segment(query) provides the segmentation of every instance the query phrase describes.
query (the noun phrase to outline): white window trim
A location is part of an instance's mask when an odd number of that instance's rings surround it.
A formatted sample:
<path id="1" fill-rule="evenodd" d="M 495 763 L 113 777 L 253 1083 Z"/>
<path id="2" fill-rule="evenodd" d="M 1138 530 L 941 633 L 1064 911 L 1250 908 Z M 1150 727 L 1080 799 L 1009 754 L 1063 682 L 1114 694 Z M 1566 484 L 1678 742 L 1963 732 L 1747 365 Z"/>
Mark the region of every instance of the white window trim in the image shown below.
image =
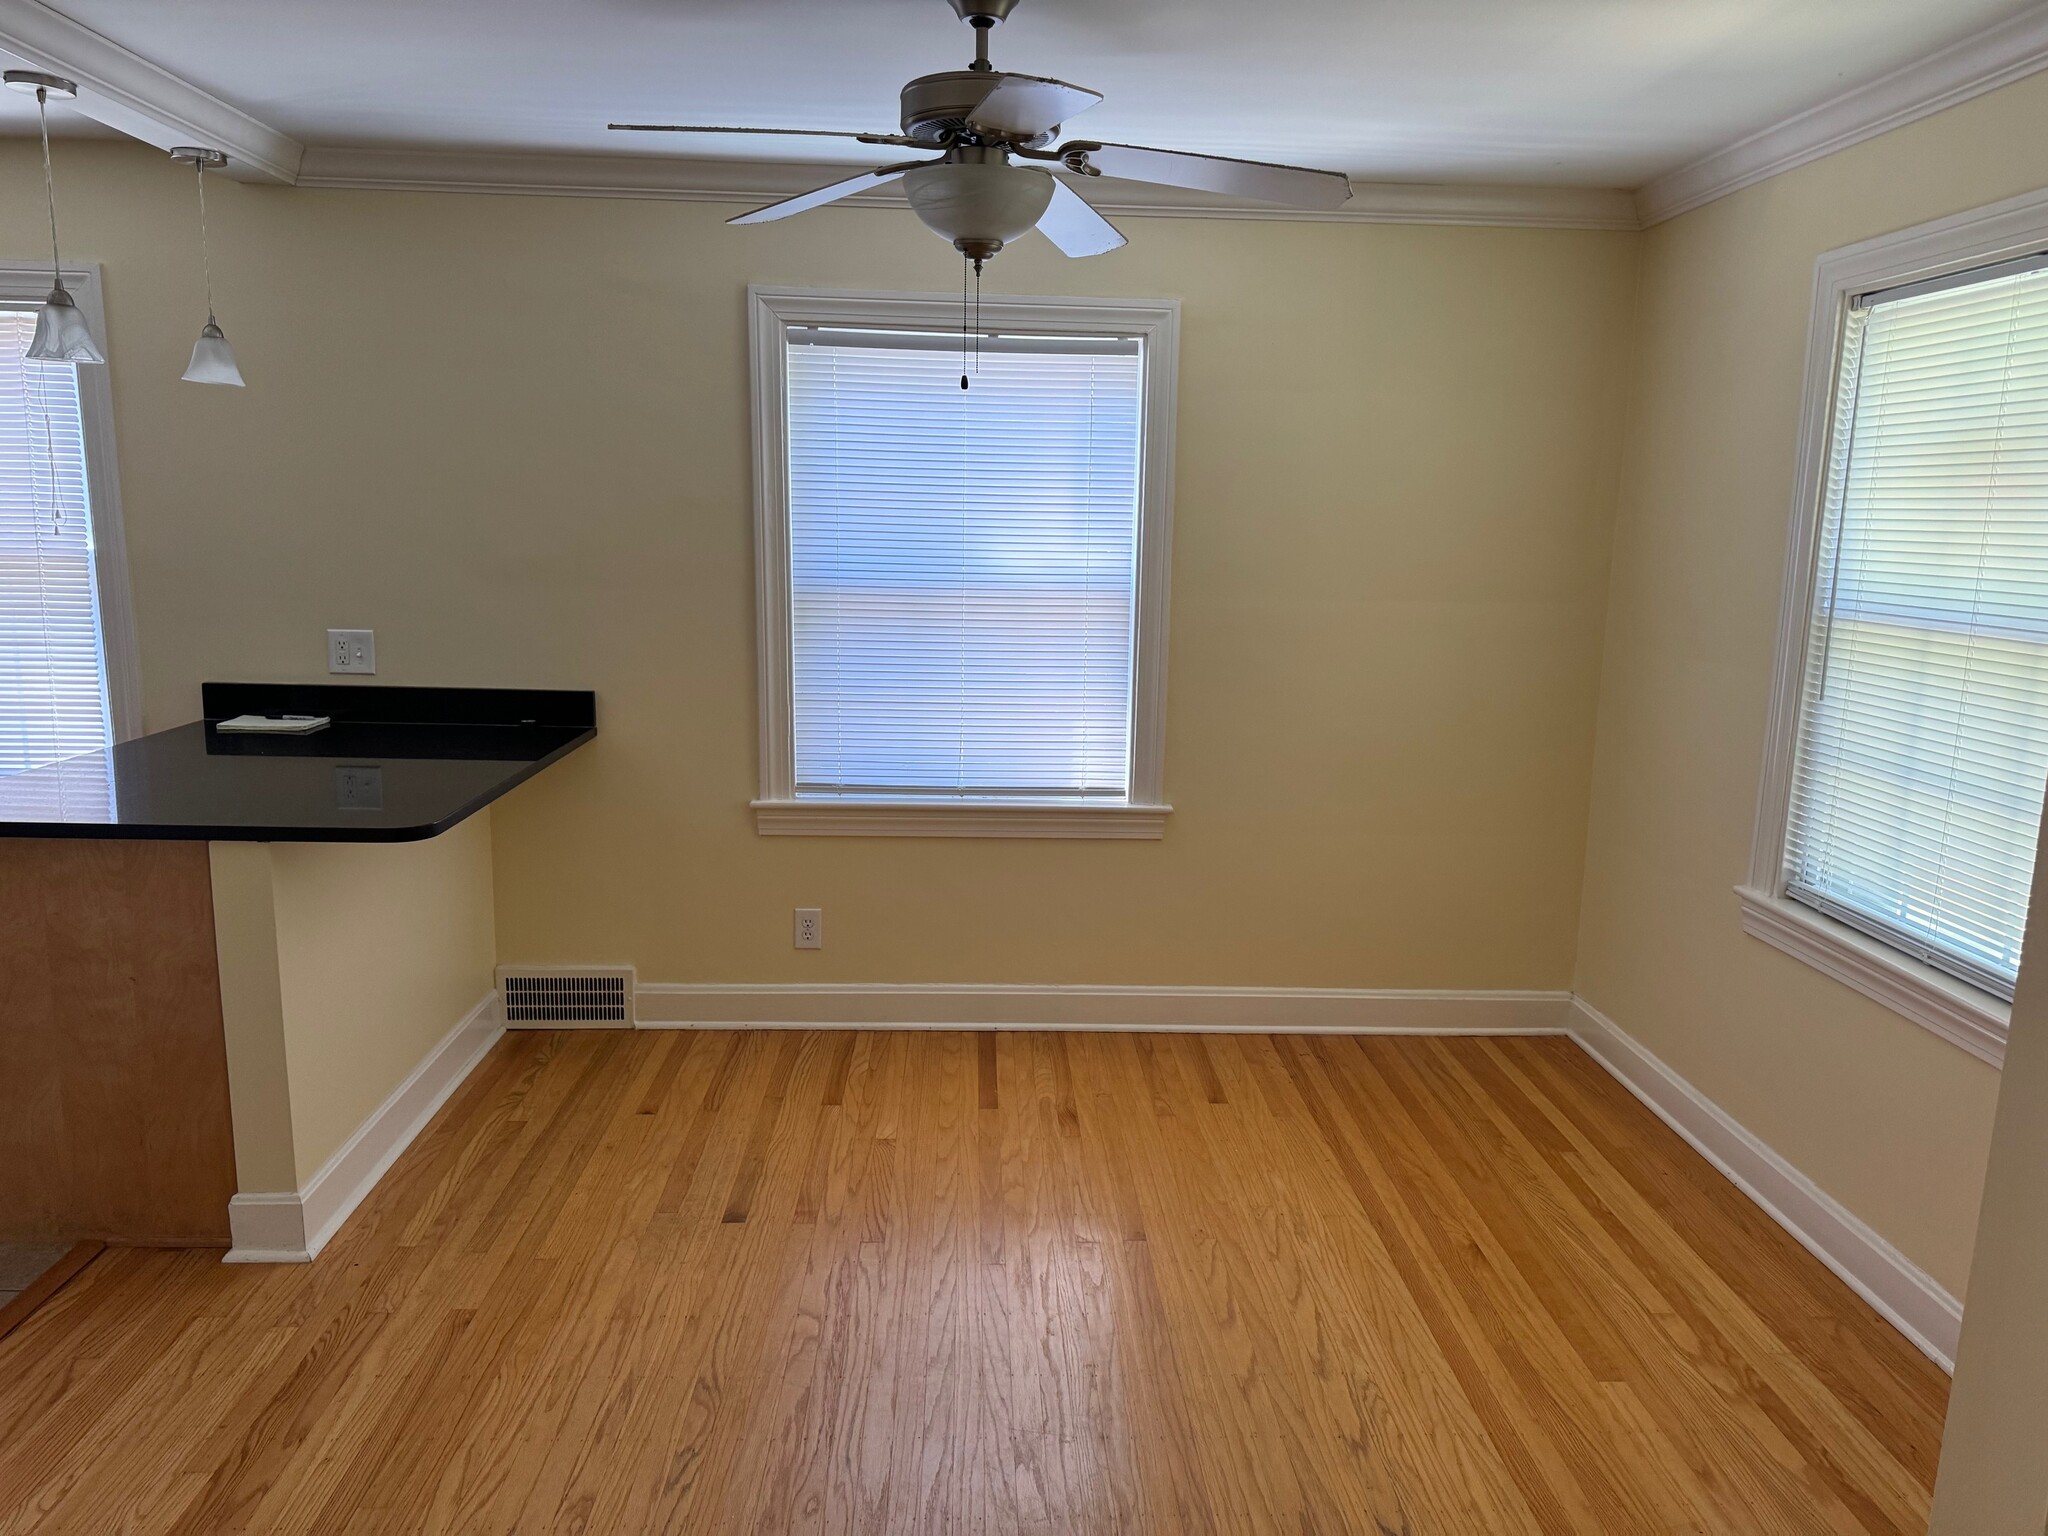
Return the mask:
<path id="1" fill-rule="evenodd" d="M 1130 796 L 1129 802 L 1013 801 L 798 800 L 794 789 L 785 333 L 789 325 L 882 325 L 947 331 L 960 325 L 959 295 L 827 291 L 751 285 L 749 299 L 754 434 L 760 791 L 753 805 L 759 834 L 794 835 L 1160 838 L 1171 808 L 1162 795 L 1179 301 L 983 296 L 980 309 L 984 326 L 1021 334 L 1141 336 L 1145 341 Z"/>
<path id="2" fill-rule="evenodd" d="M 1792 507 L 1757 814 L 1748 877 L 1738 888 L 1743 930 L 1830 975 L 1995 1066 L 2003 1063 L 2011 1005 L 1785 896 L 1784 869 L 1791 791 L 1809 639 L 1825 471 L 1842 338 L 1851 298 L 1861 293 L 2048 250 L 2048 193 L 2034 193 L 1827 252 L 1816 264 Z"/>
<path id="3" fill-rule="evenodd" d="M 96 263 L 62 268 L 64 281 L 108 363 L 77 367 L 86 476 L 93 524 L 94 560 L 102 646 L 112 734 L 117 743 L 142 734 L 139 664 L 114 441 L 111 362 L 103 305 L 101 270 Z M 52 289 L 51 266 L 26 262 L 0 262 L 0 304 L 13 309 L 25 304 L 40 307 Z"/>

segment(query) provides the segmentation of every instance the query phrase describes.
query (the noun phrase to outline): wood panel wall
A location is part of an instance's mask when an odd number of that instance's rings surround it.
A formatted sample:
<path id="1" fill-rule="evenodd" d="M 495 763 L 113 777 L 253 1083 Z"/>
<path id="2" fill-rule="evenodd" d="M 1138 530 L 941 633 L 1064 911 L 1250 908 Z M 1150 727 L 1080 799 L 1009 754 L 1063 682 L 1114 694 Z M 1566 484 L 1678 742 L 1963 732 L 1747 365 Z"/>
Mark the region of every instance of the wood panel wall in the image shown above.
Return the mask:
<path id="1" fill-rule="evenodd" d="M 204 842 L 0 838 L 0 1239 L 97 1238 L 116 1243 L 226 1246 L 235 1175 L 207 848 Z"/>

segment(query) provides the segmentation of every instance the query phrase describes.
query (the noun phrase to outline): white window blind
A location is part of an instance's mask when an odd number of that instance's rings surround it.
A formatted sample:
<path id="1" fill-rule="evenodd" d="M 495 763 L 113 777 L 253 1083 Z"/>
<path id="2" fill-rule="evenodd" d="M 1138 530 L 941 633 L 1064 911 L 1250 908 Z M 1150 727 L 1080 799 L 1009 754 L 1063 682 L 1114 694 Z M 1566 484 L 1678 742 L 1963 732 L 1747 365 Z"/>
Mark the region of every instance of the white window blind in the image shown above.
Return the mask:
<path id="1" fill-rule="evenodd" d="M 799 797 L 1122 800 L 1129 798 L 1140 480 L 1141 342 L 1114 338 L 985 338 L 965 391 L 958 335 L 790 327 L 786 335 L 794 785 Z"/>
<path id="2" fill-rule="evenodd" d="M 1852 306 L 1844 340 L 1822 510 L 1815 602 L 1787 841 L 1786 894 L 2008 999 L 2020 956 L 2048 761 L 2048 272 L 2037 262 L 1875 295 Z"/>
<path id="3" fill-rule="evenodd" d="M 34 310 L 0 308 L 0 775 L 109 746 L 111 737 L 76 367 L 28 362 L 23 355 L 35 328 Z"/>

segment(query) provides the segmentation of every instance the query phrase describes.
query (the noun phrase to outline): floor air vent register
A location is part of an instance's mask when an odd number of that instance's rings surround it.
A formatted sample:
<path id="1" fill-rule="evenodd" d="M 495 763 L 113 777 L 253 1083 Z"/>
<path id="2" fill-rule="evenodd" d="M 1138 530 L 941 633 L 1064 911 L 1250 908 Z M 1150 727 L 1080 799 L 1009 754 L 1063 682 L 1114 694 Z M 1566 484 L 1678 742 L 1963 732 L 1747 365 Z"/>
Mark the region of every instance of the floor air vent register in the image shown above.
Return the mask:
<path id="1" fill-rule="evenodd" d="M 634 972 L 631 967 L 539 968 L 503 968 L 497 973 L 507 1028 L 632 1027 L 633 1021 Z"/>

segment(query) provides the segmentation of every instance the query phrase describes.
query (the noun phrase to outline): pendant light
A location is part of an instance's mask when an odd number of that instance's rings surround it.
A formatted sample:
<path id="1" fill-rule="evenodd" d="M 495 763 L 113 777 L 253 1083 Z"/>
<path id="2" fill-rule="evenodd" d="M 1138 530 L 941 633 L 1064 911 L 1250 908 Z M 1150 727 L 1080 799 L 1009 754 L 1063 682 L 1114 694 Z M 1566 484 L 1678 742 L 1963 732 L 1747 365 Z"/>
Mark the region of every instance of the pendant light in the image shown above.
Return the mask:
<path id="1" fill-rule="evenodd" d="M 54 75 L 28 70 L 7 70 L 2 78 L 9 88 L 36 96 L 52 239 L 53 289 L 39 312 L 34 335 L 24 355 L 30 361 L 56 363 L 104 363 L 105 358 L 94 341 L 83 316 L 63 283 L 58 248 L 54 187 L 47 121 L 47 100 L 53 96 L 63 101 L 77 97 L 76 84 Z"/>
<path id="2" fill-rule="evenodd" d="M 181 377 L 186 381 L 205 384 L 245 387 L 232 349 L 214 316 L 210 271 L 210 259 L 204 190 L 204 174 L 209 169 L 219 169 L 227 164 L 227 155 L 215 149 L 185 146 L 172 149 L 169 153 L 175 162 L 194 165 L 197 181 L 203 270 L 208 313 L 207 320 L 194 346 L 188 367 Z"/>

